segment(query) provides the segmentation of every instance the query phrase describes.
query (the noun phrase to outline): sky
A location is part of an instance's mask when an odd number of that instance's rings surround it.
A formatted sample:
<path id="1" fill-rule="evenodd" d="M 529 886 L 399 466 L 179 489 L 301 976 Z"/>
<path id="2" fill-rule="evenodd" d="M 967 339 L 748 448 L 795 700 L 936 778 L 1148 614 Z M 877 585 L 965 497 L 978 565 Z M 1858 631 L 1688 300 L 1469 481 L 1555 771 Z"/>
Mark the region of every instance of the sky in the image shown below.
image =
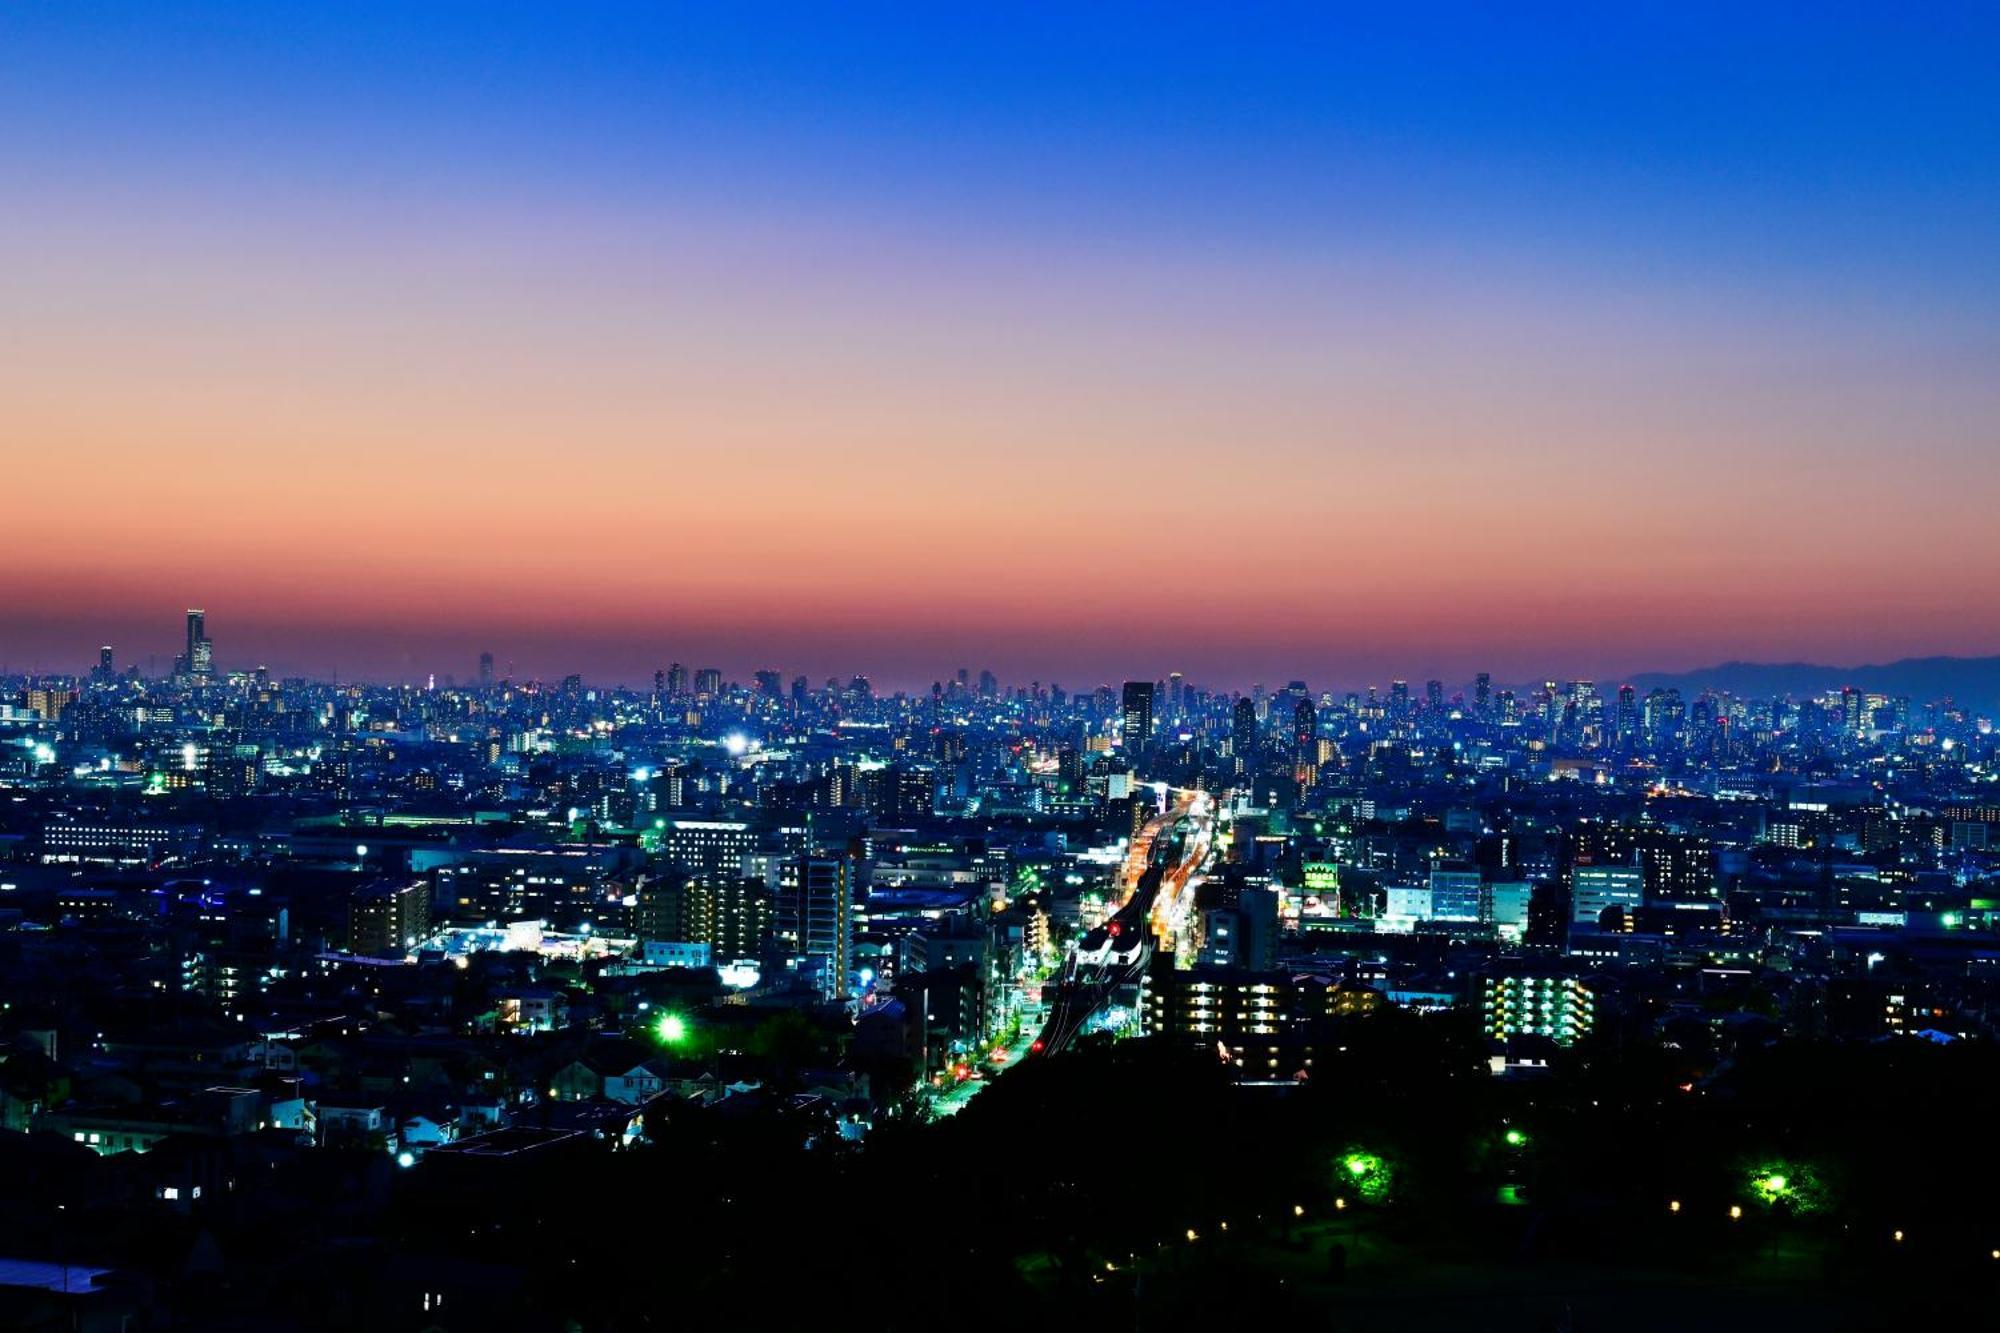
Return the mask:
<path id="1" fill-rule="evenodd" d="M 1989 6 L 1012 5 L 95 3 L 0 5 L 0 455 L 12 484 L 0 536 L 0 670 L 81 669 L 107 641 L 125 661 L 165 668 L 186 606 L 206 608 L 219 664 L 389 679 L 470 674 L 482 648 L 516 673 L 638 681 L 669 660 L 921 686 L 962 666 L 1075 687 L 1175 670 L 1214 686 L 1624 674 L 1737 659 L 1835 662 L 2000 651 L 2000 12 Z"/>

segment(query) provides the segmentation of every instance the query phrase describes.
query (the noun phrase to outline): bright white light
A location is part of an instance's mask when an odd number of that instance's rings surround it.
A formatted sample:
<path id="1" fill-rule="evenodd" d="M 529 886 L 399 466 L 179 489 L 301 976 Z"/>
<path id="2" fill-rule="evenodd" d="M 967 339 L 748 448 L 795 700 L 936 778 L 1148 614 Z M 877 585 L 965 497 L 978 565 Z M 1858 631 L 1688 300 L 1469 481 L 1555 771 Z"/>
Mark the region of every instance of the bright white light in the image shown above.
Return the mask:
<path id="1" fill-rule="evenodd" d="M 730 733 L 724 737 L 722 743 L 726 751 L 733 757 L 740 757 L 748 752 L 749 746 L 748 738 L 739 733 Z"/>
<path id="2" fill-rule="evenodd" d="M 397 1154 L 396 1161 L 399 1167 L 406 1168 L 414 1166 L 416 1159 L 415 1155 L 406 1149 Z"/>

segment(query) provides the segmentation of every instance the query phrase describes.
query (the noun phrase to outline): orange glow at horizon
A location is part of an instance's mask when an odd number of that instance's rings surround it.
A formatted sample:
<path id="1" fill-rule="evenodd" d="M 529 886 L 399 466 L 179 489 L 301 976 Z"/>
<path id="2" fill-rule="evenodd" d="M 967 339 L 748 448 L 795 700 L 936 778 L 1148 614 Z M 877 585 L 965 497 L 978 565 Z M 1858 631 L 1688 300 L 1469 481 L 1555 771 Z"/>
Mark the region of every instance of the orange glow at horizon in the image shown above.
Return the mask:
<path id="1" fill-rule="evenodd" d="M 1752 656 L 1858 660 L 2000 648 L 1996 626 L 1965 619 L 1965 597 L 2000 574 L 1989 518 L 1997 462 L 1952 366 L 1894 378 L 1870 375 L 1868 356 L 1902 354 L 1890 339 L 1766 305 L 1694 311 L 1677 295 L 1572 285 L 1553 301 L 1534 276 L 1385 263 L 1358 272 L 1296 258 L 1233 266 L 1179 253 L 902 250 L 873 237 L 736 236 L 690 224 L 663 237 L 604 232 L 586 253 L 553 252 L 537 235 L 436 220 L 372 250 L 320 234 L 219 236 L 170 217 L 108 227 L 84 246 L 22 222 L 45 262 L 13 280 L 37 332 L 0 363 L 0 387 L 29 488 L 0 536 L 12 583 L 18 661 L 74 665 L 111 626 L 170 625 L 177 604 L 203 603 L 287 661 L 399 663 L 515 636 L 547 672 L 573 642 L 629 676 L 678 635 L 750 663 L 783 660 L 914 681 L 988 659 L 1074 683 L 1188 665 L 1221 685 L 1296 673 L 1351 682 L 1388 674 L 1640 670 Z M 1885 438 L 1911 441 L 1884 466 Z"/>

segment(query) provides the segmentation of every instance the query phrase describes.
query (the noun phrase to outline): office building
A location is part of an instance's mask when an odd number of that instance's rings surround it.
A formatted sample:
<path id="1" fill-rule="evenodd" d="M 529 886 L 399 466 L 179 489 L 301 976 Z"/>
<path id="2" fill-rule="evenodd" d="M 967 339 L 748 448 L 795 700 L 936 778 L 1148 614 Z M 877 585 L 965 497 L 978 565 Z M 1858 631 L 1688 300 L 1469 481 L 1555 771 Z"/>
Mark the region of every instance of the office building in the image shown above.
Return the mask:
<path id="1" fill-rule="evenodd" d="M 1147 681 L 1126 681 L 1122 690 L 1121 745 L 1128 759 L 1137 759 L 1153 734 L 1155 685 Z"/>

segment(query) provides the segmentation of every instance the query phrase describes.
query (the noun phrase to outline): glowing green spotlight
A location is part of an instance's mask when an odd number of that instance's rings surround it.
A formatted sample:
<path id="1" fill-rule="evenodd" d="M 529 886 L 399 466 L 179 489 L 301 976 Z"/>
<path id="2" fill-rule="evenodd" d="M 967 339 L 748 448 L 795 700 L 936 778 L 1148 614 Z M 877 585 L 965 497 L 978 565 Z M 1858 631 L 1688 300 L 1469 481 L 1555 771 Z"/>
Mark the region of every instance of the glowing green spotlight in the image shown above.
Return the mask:
<path id="1" fill-rule="evenodd" d="M 1505 1131 L 1504 1138 L 1508 1146 L 1517 1147 L 1523 1146 L 1527 1141 L 1526 1133 L 1517 1128 L 1510 1128 Z"/>
<path id="2" fill-rule="evenodd" d="M 1363 1202 L 1378 1204 L 1386 1201 L 1392 1191 L 1393 1172 L 1387 1159 L 1375 1153 L 1358 1150 L 1346 1153 L 1340 1160 L 1340 1166 L 1353 1183 Z"/>
<path id="3" fill-rule="evenodd" d="M 655 1034 L 663 1044 L 674 1045 L 683 1041 L 688 1036 L 688 1027 L 686 1022 L 681 1016 L 671 1013 L 663 1013 L 657 1020 L 655 1026 Z"/>
<path id="4" fill-rule="evenodd" d="M 1790 1181 L 1785 1174 L 1778 1172 L 1768 1172 L 1753 1177 L 1751 1187 L 1755 1194 L 1766 1204 L 1774 1203 L 1787 1196 L 1790 1191 Z"/>

